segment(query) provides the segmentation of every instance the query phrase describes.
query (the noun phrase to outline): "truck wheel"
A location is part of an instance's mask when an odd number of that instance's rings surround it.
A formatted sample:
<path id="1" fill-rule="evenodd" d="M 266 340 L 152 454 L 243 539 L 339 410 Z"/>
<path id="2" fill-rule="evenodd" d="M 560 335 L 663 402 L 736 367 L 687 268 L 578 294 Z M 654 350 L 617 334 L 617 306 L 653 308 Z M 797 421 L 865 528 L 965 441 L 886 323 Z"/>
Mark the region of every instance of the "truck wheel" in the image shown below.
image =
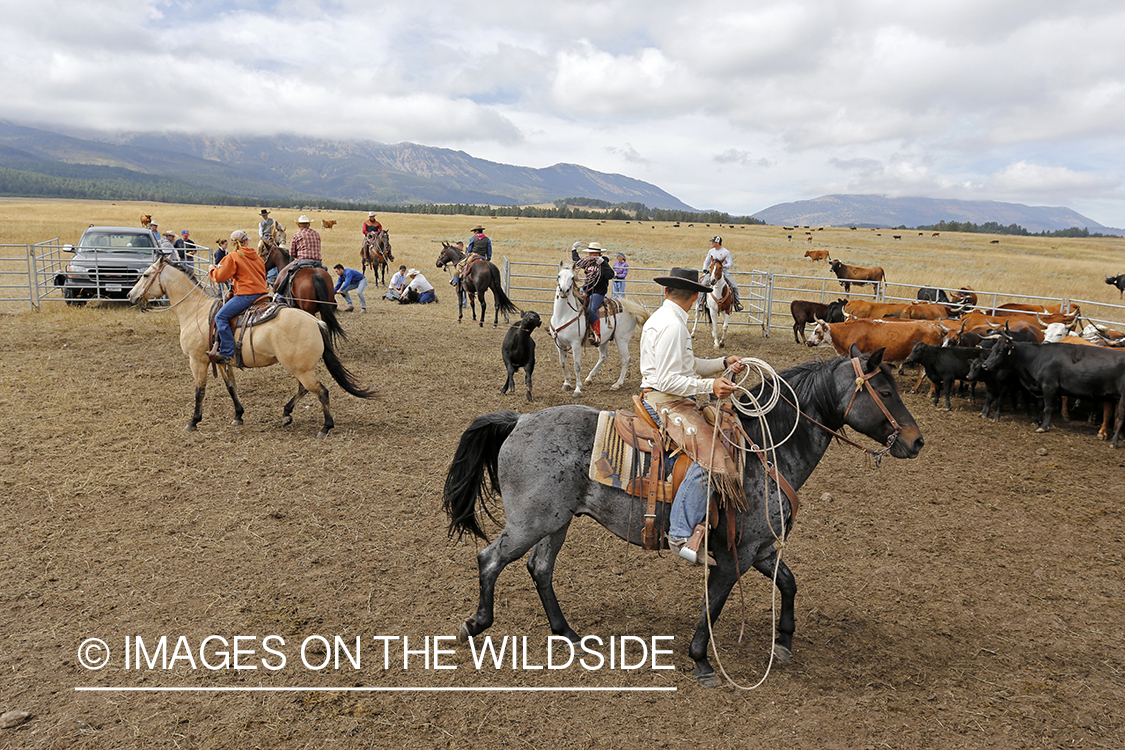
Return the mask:
<path id="1" fill-rule="evenodd" d="M 79 307 L 86 305 L 86 301 L 77 298 L 81 295 L 81 291 L 76 289 L 65 289 L 64 287 L 63 294 L 67 305 Z"/>

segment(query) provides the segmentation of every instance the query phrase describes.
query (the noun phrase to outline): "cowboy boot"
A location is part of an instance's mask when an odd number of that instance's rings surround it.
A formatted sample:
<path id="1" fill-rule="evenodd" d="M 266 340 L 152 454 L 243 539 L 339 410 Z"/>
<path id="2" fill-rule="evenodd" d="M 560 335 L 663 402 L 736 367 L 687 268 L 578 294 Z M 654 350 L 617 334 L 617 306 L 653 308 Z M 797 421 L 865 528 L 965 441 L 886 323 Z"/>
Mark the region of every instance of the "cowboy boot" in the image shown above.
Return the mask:
<path id="1" fill-rule="evenodd" d="M 601 342 L 600 319 L 595 319 L 590 325 L 590 335 L 593 345 L 598 346 Z"/>

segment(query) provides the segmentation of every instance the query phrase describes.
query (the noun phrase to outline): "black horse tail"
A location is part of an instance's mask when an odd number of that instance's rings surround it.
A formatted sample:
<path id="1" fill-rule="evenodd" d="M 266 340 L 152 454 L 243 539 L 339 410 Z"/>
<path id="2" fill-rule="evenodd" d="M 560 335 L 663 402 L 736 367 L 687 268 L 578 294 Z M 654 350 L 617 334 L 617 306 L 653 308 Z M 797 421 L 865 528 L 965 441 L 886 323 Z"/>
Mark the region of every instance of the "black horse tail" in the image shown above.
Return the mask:
<path id="1" fill-rule="evenodd" d="M 520 310 L 507 296 L 503 291 L 500 280 L 500 274 L 496 266 L 490 263 L 492 274 L 492 281 L 491 288 L 493 292 L 496 305 L 498 310 L 507 316 L 509 314 L 519 314 Z M 506 322 L 508 317 L 505 317 Z"/>
<path id="2" fill-rule="evenodd" d="M 347 339 L 346 335 L 335 313 L 336 308 L 334 290 L 319 272 L 313 275 L 313 282 L 316 298 L 319 302 L 320 315 L 326 326 L 329 333 L 334 341 L 342 341 Z"/>
<path id="3" fill-rule="evenodd" d="M 336 353 L 333 344 L 333 337 L 327 325 L 319 325 L 324 347 L 322 357 L 329 372 L 337 384 L 347 392 L 359 398 L 369 399 L 377 397 L 376 392 L 360 385 L 355 376 L 342 363 Z"/>
<path id="4" fill-rule="evenodd" d="M 462 436 L 447 474 L 443 498 L 443 508 L 450 518 L 448 534 L 451 539 L 455 533 L 460 540 L 466 531 L 488 542 L 487 536 L 481 528 L 476 511 L 478 500 L 482 511 L 495 521 L 485 502 L 496 499 L 500 490 L 497 477 L 499 449 L 518 423 L 520 414 L 507 410 L 477 417 Z"/>

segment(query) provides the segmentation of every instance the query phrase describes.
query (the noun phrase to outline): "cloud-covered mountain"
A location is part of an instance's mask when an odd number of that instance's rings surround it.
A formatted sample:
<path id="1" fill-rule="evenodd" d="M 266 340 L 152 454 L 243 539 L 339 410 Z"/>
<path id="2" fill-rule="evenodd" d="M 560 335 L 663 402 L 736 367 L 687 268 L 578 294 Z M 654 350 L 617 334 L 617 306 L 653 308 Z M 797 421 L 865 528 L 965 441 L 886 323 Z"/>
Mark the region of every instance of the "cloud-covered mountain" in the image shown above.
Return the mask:
<path id="1" fill-rule="evenodd" d="M 934 225 L 942 221 L 971 222 L 975 224 L 995 222 L 1003 226 L 1016 224 L 1032 232 L 1053 231 L 1071 228 L 1086 228 L 1092 233 L 1125 234 L 1125 230 L 1106 227 L 1068 208 L 1037 206 L 991 201 L 972 201 L 915 197 L 893 198 L 877 195 L 827 195 L 810 200 L 777 204 L 754 214 L 753 217 L 774 225 L 803 225 L 885 227 Z"/>
<path id="2" fill-rule="evenodd" d="M 457 203 L 515 205 L 543 203 L 569 197 L 588 197 L 614 202 L 639 202 L 653 208 L 692 210 L 690 206 L 652 184 L 621 175 L 598 172 L 576 164 L 559 164 L 544 168 L 517 167 L 476 158 L 464 152 L 405 143 L 391 145 L 368 141 L 323 140 L 298 136 L 238 137 L 144 133 L 92 139 L 75 138 L 49 131 L 0 122 L 0 152 L 0 167 L 36 171 L 35 162 L 114 168 L 178 181 L 205 190 L 246 197 L 315 198 L 386 204 L 427 203 Z"/>

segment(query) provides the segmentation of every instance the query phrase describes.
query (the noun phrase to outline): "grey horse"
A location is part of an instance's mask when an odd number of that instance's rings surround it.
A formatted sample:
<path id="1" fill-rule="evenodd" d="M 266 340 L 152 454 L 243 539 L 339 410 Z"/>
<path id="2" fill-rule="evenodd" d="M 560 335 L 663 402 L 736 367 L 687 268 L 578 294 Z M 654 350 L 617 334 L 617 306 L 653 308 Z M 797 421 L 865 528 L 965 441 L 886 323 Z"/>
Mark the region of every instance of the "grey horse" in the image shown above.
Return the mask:
<path id="1" fill-rule="evenodd" d="M 552 584 L 554 564 L 574 515 L 588 515 L 623 540 L 640 545 L 645 500 L 594 482 L 587 475 L 599 411 L 579 405 L 566 405 L 523 415 L 508 411 L 479 416 L 463 434 L 446 478 L 443 506 L 450 518 L 449 535 L 469 533 L 488 541 L 477 514 L 477 505 L 488 514 L 487 501 L 502 496 L 506 523 L 499 537 L 479 553 L 479 604 L 476 613 L 460 627 L 460 640 L 478 635 L 493 624 L 494 589 L 498 575 L 507 565 L 532 550 L 527 564 L 554 633 L 577 643 L 580 639 L 563 616 Z M 846 425 L 883 444 L 895 458 L 914 458 L 924 445 L 923 437 L 901 398 L 889 367 L 882 363 L 882 348 L 867 357 L 853 347 L 848 357 L 804 364 L 779 373 L 796 393 L 802 416 L 793 436 L 777 449 L 777 467 L 794 488 L 799 489 L 818 465 L 834 433 Z M 752 567 L 777 582 L 782 600 L 774 652 L 782 663 L 790 657 L 794 629 L 795 577 L 774 550 L 775 536 L 791 529 L 793 507 L 770 480 L 767 499 L 761 461 L 752 457 L 745 460 L 744 483 L 748 509 L 735 517 L 738 557 L 720 541 L 727 536 L 725 520 L 712 535 L 712 551 L 717 562 L 709 579 L 710 620 L 716 621 L 740 573 Z M 689 649 L 696 679 L 705 687 L 720 684 L 708 659 L 708 611 L 703 611 Z M 797 417 L 797 411 L 783 399 L 765 418 L 774 436 L 787 435 Z M 743 426 L 757 445 L 763 445 L 759 420 L 742 416 Z M 764 382 L 754 394 L 763 402 L 774 386 Z M 668 507 L 661 507 L 657 513 L 666 528 Z"/>

